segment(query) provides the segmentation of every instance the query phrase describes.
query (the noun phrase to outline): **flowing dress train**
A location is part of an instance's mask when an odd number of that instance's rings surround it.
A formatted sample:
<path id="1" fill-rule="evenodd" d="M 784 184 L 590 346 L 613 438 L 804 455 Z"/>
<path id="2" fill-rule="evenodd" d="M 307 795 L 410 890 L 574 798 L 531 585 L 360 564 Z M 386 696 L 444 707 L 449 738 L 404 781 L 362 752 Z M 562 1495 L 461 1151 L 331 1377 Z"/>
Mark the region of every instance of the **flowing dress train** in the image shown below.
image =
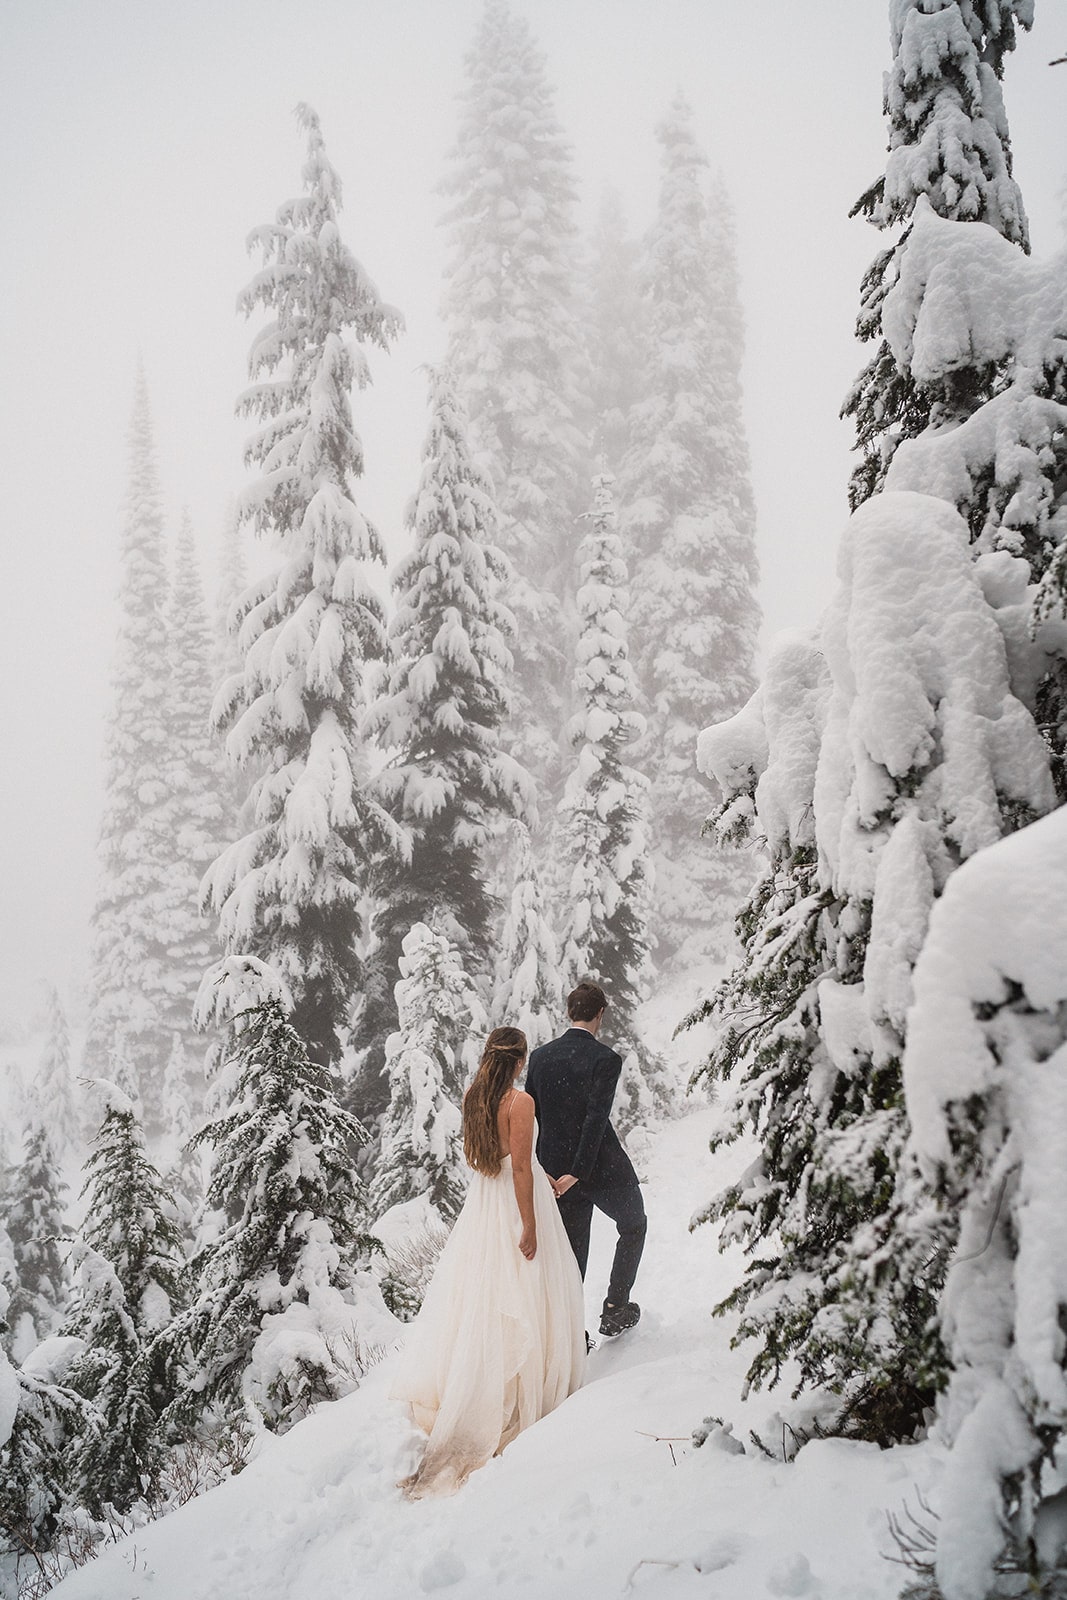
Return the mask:
<path id="1" fill-rule="evenodd" d="M 466 1200 L 441 1254 L 418 1316 L 411 1325 L 390 1395 L 409 1403 L 414 1421 L 429 1435 L 425 1454 L 416 1472 L 401 1485 L 411 1497 L 451 1493 L 522 1431 L 555 1408 L 581 1385 L 586 1356 L 582 1281 L 548 1178 L 534 1157 L 532 1168 L 537 1247 L 533 1261 L 523 1258 L 517 1245 L 522 1231 L 509 1154 L 496 1177 L 473 1172 Z"/>

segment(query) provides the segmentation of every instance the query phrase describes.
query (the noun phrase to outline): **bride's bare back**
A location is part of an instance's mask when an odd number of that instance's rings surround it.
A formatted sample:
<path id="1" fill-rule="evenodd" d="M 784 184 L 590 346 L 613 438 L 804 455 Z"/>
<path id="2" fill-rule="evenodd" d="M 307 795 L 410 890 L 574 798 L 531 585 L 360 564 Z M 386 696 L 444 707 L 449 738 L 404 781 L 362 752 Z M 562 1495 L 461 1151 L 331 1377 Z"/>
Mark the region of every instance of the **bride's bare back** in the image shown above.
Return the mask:
<path id="1" fill-rule="evenodd" d="M 523 1228 L 519 1243 L 519 1250 L 527 1260 L 534 1260 L 537 1244 L 533 1192 L 533 1174 L 532 1167 L 534 1124 L 534 1101 L 526 1091 L 512 1089 L 502 1100 L 498 1113 L 498 1133 L 502 1155 L 511 1157 L 512 1179 Z"/>

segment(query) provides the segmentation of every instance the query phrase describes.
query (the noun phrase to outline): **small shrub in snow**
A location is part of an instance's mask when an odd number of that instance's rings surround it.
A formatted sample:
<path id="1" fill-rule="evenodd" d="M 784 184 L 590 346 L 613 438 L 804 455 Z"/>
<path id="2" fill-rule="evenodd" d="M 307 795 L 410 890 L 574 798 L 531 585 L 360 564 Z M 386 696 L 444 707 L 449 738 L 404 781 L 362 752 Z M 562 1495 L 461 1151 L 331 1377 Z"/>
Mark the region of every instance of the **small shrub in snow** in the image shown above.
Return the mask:
<path id="1" fill-rule="evenodd" d="M 382 1280 L 382 1291 L 387 1307 L 403 1322 L 409 1322 L 417 1315 L 440 1254 L 449 1235 L 449 1229 L 444 1223 L 427 1220 L 418 1229 L 386 1246 L 387 1273 Z"/>

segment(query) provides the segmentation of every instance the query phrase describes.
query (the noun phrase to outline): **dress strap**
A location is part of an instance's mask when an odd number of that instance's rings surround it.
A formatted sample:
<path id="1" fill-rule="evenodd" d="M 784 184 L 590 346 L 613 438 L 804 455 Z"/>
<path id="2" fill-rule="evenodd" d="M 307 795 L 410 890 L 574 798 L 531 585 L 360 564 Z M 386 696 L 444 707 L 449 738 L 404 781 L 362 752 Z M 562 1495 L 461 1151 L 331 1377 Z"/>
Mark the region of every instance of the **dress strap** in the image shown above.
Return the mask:
<path id="1" fill-rule="evenodd" d="M 508 1091 L 506 1099 L 506 1128 L 508 1137 L 504 1140 L 505 1148 L 504 1154 L 506 1155 L 507 1151 L 506 1147 L 510 1144 L 510 1118 L 513 1101 L 516 1090 L 514 1087 Z"/>

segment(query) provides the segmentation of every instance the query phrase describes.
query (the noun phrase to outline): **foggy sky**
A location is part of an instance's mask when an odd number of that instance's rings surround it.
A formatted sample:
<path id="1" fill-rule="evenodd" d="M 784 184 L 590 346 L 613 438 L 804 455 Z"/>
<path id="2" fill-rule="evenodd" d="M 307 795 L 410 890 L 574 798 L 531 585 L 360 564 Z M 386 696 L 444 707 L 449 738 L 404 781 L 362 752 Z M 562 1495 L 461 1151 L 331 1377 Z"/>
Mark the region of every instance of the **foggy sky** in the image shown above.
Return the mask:
<path id="1" fill-rule="evenodd" d="M 243 425 L 232 419 L 253 329 L 234 313 L 234 299 L 253 271 L 243 241 L 299 188 L 304 146 L 291 109 L 305 99 L 320 112 L 328 153 L 345 184 L 344 238 L 408 325 L 391 356 L 371 355 L 375 386 L 355 401 L 368 466 L 357 497 L 397 553 L 405 504 L 416 483 L 426 413 L 422 366 L 444 352 L 438 310 L 444 254 L 439 184 L 458 121 L 454 100 L 481 0 L 180 0 L 5 0 L 0 12 L 0 157 L 6 230 L 0 258 L 0 457 L 3 467 L 3 580 L 0 586 L 0 711 L 5 769 L 0 815 L 0 1031 L 32 1013 L 47 975 L 76 1008 L 94 885 L 104 717 L 116 617 L 117 557 L 129 414 L 138 353 L 145 363 L 170 534 L 189 507 L 213 595 L 215 555 L 228 497 L 241 486 Z M 748 342 L 744 372 L 767 631 L 815 622 L 827 597 L 846 506 L 850 432 L 836 412 L 865 356 L 851 337 L 860 280 L 880 237 L 847 210 L 885 164 L 880 84 L 889 60 L 886 0 L 516 0 L 547 56 L 560 119 L 574 146 L 584 221 L 594 216 L 605 184 L 618 188 L 635 230 L 651 220 L 659 171 L 653 129 L 679 86 L 694 104 L 696 131 L 735 199 Z M 1067 68 L 1046 65 L 1067 48 L 1067 5 L 1038 0 L 1038 23 L 1009 60 L 1004 88 L 1019 178 L 1038 256 L 1060 247 L 1067 141 Z"/>

